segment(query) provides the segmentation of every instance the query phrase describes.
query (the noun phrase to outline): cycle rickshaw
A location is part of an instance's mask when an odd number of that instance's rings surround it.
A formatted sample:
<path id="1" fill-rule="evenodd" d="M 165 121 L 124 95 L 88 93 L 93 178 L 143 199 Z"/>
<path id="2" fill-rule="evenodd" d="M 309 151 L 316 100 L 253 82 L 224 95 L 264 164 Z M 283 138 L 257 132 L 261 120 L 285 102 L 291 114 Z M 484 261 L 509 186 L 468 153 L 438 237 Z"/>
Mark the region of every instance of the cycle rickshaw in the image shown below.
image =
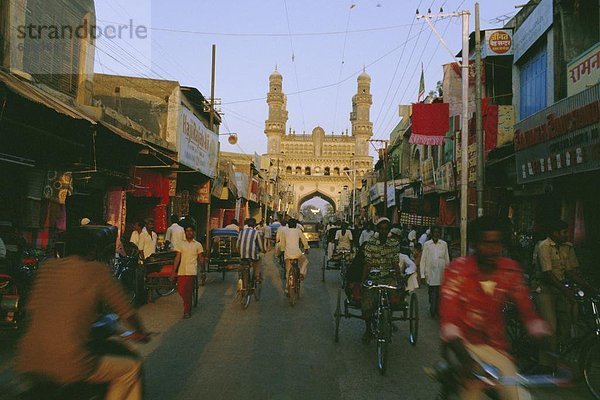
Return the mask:
<path id="1" fill-rule="evenodd" d="M 225 280 L 226 273 L 233 270 L 237 271 L 241 261 L 239 252 L 237 249 L 237 241 L 239 233 L 237 231 L 229 229 L 213 229 L 210 233 L 210 240 L 211 246 L 206 269 L 206 272 L 217 272 L 222 274 L 222 280 Z"/>
<path id="2" fill-rule="evenodd" d="M 344 285 L 344 279 L 346 268 L 352 263 L 355 254 L 348 250 L 342 250 L 334 251 L 333 249 L 336 233 L 342 228 L 331 228 L 327 234 L 327 245 L 324 254 L 322 268 L 322 282 L 325 282 L 325 271 L 332 270 L 340 271 L 342 283 L 342 288 Z"/>
<path id="3" fill-rule="evenodd" d="M 408 321 L 409 325 L 408 341 L 413 346 L 417 344 L 419 325 L 419 312 L 418 299 L 416 293 L 410 293 L 406 291 L 406 278 L 398 276 L 394 285 L 374 283 L 376 280 L 383 277 L 381 269 L 372 269 L 366 281 L 361 283 L 355 280 L 347 283 L 344 289 L 346 297 L 342 303 L 342 290 L 338 288 L 336 309 L 334 313 L 335 323 L 334 341 L 339 342 L 339 330 L 342 317 L 346 319 L 353 318 L 364 320 L 361 311 L 361 292 L 365 290 L 377 290 L 377 301 L 372 320 L 377 352 L 377 368 L 383 376 L 386 372 L 388 356 L 388 345 L 392 342 L 393 327 L 393 321 Z"/>

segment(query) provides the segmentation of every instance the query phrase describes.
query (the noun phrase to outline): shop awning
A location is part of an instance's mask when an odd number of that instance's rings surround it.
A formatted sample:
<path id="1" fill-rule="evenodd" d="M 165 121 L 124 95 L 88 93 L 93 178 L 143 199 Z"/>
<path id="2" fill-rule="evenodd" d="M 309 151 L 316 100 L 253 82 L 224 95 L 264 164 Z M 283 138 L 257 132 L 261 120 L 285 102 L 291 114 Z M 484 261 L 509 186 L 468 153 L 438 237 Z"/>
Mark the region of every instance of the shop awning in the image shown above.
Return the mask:
<path id="1" fill-rule="evenodd" d="M 16 94 L 29 100 L 45 106 L 69 117 L 86 121 L 93 125 L 97 124 L 94 120 L 73 106 L 56 98 L 57 97 L 46 92 L 42 89 L 11 74 L 6 72 L 0 71 L 0 81 L 7 89 Z"/>

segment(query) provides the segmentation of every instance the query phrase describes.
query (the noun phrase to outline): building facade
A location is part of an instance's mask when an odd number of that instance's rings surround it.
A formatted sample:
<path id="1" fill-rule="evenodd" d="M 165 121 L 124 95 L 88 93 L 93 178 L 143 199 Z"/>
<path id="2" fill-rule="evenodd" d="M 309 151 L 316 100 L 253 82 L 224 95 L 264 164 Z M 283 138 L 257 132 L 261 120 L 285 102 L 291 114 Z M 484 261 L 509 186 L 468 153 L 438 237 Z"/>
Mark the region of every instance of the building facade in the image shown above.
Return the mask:
<path id="1" fill-rule="evenodd" d="M 270 75 L 267 102 L 269 109 L 268 118 L 265 123 L 265 132 L 268 142 L 267 152 L 264 156 L 273 170 L 277 181 L 282 181 L 281 188 L 287 188 L 286 193 L 293 193 L 286 211 L 297 215 L 302 204 L 314 197 L 320 197 L 327 201 L 337 210 L 349 205 L 353 190 L 360 185 L 361 180 L 372 167 L 373 160 L 369 153 L 369 140 L 373 133 L 373 125 L 369 118 L 372 101 L 370 89 L 371 78 L 365 71 L 358 76 L 357 93 L 353 96 L 350 117 L 352 128 L 351 135 L 347 131 L 341 134 L 327 134 L 321 126 L 315 127 L 310 134 L 298 134 L 290 128 L 286 134 L 286 127 L 288 119 L 287 100 L 283 90 L 283 77 L 277 70 Z"/>

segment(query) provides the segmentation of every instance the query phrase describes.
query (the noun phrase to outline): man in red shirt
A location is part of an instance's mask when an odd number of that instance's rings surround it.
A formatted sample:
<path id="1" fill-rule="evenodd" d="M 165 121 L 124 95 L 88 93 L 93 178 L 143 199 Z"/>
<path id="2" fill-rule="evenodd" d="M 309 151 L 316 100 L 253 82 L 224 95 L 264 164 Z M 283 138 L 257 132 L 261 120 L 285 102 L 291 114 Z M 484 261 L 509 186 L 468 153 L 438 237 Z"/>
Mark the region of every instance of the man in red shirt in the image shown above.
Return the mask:
<path id="1" fill-rule="evenodd" d="M 456 259 L 449 264 L 445 271 L 441 291 L 440 317 L 441 329 L 441 338 L 446 348 L 455 354 L 463 368 L 462 377 L 468 377 L 475 366 L 474 357 L 499 369 L 503 376 L 513 376 L 518 372 L 508 353 L 508 345 L 505 335 L 505 322 L 502 310 L 507 302 L 512 302 L 517 306 L 520 315 L 530 335 L 538 338 L 548 336 L 551 332 L 548 324 L 536 314 L 519 264 L 514 260 L 502 257 L 504 242 L 508 237 L 508 224 L 496 218 L 487 216 L 476 219 L 471 225 L 469 231 L 475 253 L 471 256 Z M 500 388 L 502 399 L 522 399 L 529 398 L 523 388 L 512 386 Z M 479 399 L 482 395 L 481 388 L 464 381 L 460 394 L 461 399 Z"/>

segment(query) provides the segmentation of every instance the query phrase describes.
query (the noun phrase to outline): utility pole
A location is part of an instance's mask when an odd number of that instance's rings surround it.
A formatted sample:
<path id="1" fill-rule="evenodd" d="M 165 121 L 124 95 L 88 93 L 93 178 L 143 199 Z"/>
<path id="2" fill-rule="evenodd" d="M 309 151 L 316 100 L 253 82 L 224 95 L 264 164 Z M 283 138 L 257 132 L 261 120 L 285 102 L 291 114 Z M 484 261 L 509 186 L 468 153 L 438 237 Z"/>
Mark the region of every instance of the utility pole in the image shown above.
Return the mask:
<path id="1" fill-rule="evenodd" d="M 450 54 L 452 58 L 458 62 L 453 53 L 442 37 L 431 22 L 433 17 L 443 18 L 460 16 L 462 19 L 462 59 L 460 63 L 461 67 L 462 81 L 462 107 L 461 130 L 461 181 L 460 185 L 461 213 L 460 221 L 461 243 L 461 256 L 465 256 L 467 252 L 467 218 L 468 204 L 467 200 L 468 190 L 468 99 L 469 37 L 469 18 L 470 12 L 467 10 L 451 13 L 445 13 L 440 9 L 440 14 L 432 14 L 429 12 L 425 15 L 420 15 L 417 8 L 417 19 L 424 19 Z"/>
<path id="2" fill-rule="evenodd" d="M 211 90 L 210 111 L 209 120 L 210 130 L 214 132 L 214 113 L 215 91 L 215 78 L 216 56 L 216 46 L 214 43 L 212 46 L 212 58 L 211 81 Z M 210 192 L 209 194 L 209 201 L 207 205 L 207 213 L 206 220 L 207 218 L 206 229 L 206 237 L 205 248 L 206 254 L 210 254 L 210 235 L 211 207 Z"/>
<path id="3" fill-rule="evenodd" d="M 383 150 L 383 159 L 384 181 L 383 199 L 384 207 L 384 217 L 387 217 L 388 206 L 387 195 L 387 185 L 388 181 L 387 174 L 387 151 L 389 140 L 373 139 L 369 139 L 368 142 L 377 143 L 382 143 L 384 147 L 377 150 Z"/>
<path id="4" fill-rule="evenodd" d="M 475 96 L 476 108 L 476 131 L 477 153 L 476 176 L 477 206 L 477 216 L 479 217 L 484 215 L 483 200 L 485 175 L 484 164 L 484 136 L 482 126 L 482 93 L 481 70 L 481 49 L 480 24 L 479 3 L 475 3 L 475 77 L 476 81 L 475 86 L 476 92 Z"/>

